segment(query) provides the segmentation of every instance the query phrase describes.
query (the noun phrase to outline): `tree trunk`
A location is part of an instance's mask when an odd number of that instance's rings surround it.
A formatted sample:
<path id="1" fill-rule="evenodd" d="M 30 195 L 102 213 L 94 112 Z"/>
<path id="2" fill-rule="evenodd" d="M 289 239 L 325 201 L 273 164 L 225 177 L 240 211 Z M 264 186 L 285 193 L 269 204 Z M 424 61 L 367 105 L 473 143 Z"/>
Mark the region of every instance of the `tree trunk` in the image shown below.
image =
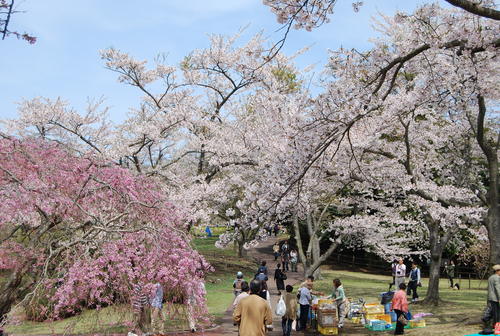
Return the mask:
<path id="1" fill-rule="evenodd" d="M 245 257 L 247 254 L 247 252 L 245 248 L 244 249 L 245 240 L 243 239 L 244 240 L 239 240 L 237 241 L 238 247 L 238 257 L 241 258 Z"/>
<path id="2" fill-rule="evenodd" d="M 478 112 L 476 134 L 476 139 L 487 161 L 489 182 L 486 200 L 488 207 L 487 217 L 485 222 L 490 242 L 490 264 L 500 264 L 500 238 L 498 233 L 500 232 L 500 183 L 499 179 L 498 144 L 494 145 L 487 137 L 484 125 L 485 124 L 486 108 L 485 100 L 483 96 L 478 93 Z"/>
<path id="3" fill-rule="evenodd" d="M 500 229 L 500 215 L 497 210 L 495 221 L 488 229 L 490 240 L 490 263 L 493 265 L 500 264 L 500 233 L 499 235 Z"/>
<path id="4" fill-rule="evenodd" d="M 442 254 L 449 241 L 456 231 L 456 229 L 448 228 L 448 230 L 443 233 L 439 221 L 436 221 L 426 210 L 425 215 L 425 223 L 429 231 L 429 240 L 431 260 L 429 278 L 429 284 L 424 302 L 433 305 L 438 305 L 440 301 L 439 290 L 440 270 L 442 259 Z"/>
<path id="5" fill-rule="evenodd" d="M 498 164 L 493 164 L 493 169 L 490 168 L 490 184 L 488 193 L 487 197 L 488 203 L 488 207 L 487 218 L 485 222 L 487 228 L 490 245 L 490 265 L 500 264 L 500 206 L 499 202 L 500 202 L 498 187 Z M 496 174 L 491 173 L 492 169 L 497 170 Z M 492 183 L 495 181 L 496 179 L 496 183 Z M 494 187 L 497 190 L 493 190 Z"/>
<path id="6" fill-rule="evenodd" d="M 315 236 L 312 240 L 312 250 L 311 257 L 312 255 L 311 265 L 314 265 L 318 260 L 319 262 L 321 254 L 320 251 L 320 243 L 319 239 Z M 315 280 L 321 279 L 321 271 L 319 266 L 316 270 L 313 270 L 312 275 L 314 276 Z"/>
<path id="7" fill-rule="evenodd" d="M 8 281 L 4 285 L 1 292 L 0 297 L 0 320 L 10 311 L 13 304 L 14 304 L 18 297 L 19 288 L 21 285 L 24 273 L 22 270 L 15 270 L 9 277 Z"/>
<path id="8" fill-rule="evenodd" d="M 426 303 L 434 305 L 438 305 L 440 300 L 439 293 L 440 270 L 441 266 L 442 258 L 442 251 L 439 253 L 433 253 L 431 256 L 431 260 L 429 276 L 429 283 L 425 300 L 425 304 Z"/>
<path id="9" fill-rule="evenodd" d="M 320 267 L 333 252 L 334 252 L 338 245 L 337 243 L 332 242 L 328 250 L 321 254 L 320 245 L 321 240 L 316 234 L 316 228 L 315 223 L 311 215 L 309 215 L 306 221 L 309 235 L 309 241 L 307 251 L 304 251 L 304 247 L 302 244 L 302 238 L 300 234 L 299 220 L 296 214 L 293 219 L 293 223 L 295 231 L 296 238 L 299 257 L 303 265 L 304 273 L 305 278 L 312 275 L 317 279 L 321 278 Z"/>

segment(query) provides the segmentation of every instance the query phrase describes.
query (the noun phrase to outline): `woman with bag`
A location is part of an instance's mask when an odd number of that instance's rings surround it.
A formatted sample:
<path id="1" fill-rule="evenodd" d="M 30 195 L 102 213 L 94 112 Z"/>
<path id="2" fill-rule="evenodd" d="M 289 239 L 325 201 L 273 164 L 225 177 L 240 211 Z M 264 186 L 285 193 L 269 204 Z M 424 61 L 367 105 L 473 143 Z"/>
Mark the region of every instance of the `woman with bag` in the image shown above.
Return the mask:
<path id="1" fill-rule="evenodd" d="M 404 326 L 409 322 L 406 318 L 406 314 L 408 313 L 408 303 L 406 295 L 406 291 L 407 287 L 405 283 L 401 283 L 399 286 L 399 290 L 395 293 L 392 302 L 392 310 L 397 314 L 397 319 L 395 331 L 394 335 L 404 335 Z"/>
<path id="2" fill-rule="evenodd" d="M 291 336 L 292 326 L 293 322 L 297 319 L 297 300 L 296 296 L 292 293 L 294 288 L 290 285 L 286 285 L 286 293 L 284 297 L 285 307 L 286 305 L 286 311 L 282 318 L 282 327 L 284 336 Z"/>
<path id="3" fill-rule="evenodd" d="M 278 295 L 281 295 L 281 291 L 284 290 L 285 290 L 284 279 L 285 281 L 287 277 L 286 276 L 282 271 L 280 268 L 281 266 L 278 262 L 277 267 L 275 271 L 274 278 L 274 279 L 276 283 L 276 286 L 278 290 Z"/>

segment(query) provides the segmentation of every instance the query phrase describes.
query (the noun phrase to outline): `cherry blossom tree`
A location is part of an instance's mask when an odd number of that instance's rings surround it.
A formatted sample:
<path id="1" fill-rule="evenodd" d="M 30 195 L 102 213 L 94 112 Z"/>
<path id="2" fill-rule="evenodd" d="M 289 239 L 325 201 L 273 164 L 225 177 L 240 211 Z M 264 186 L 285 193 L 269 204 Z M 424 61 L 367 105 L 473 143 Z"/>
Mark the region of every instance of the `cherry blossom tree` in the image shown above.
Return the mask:
<path id="1" fill-rule="evenodd" d="M 499 42 L 497 37 L 498 23 L 492 20 L 488 20 L 460 11 L 443 9 L 436 5 L 425 5 L 412 14 L 398 13 L 393 18 L 385 17 L 379 27 L 384 37 L 374 41 L 374 48 L 366 52 L 342 49 L 332 53 L 327 70 L 332 79 L 326 93 L 317 99 L 318 108 L 313 111 L 316 126 L 309 131 L 315 134 L 309 138 L 314 138 L 303 157 L 307 158 L 297 170 L 289 174 L 290 186 L 298 185 L 313 167 L 323 160 L 330 148 L 341 148 L 341 142 L 351 143 L 359 138 L 368 143 L 370 138 L 376 139 L 380 134 L 372 133 L 376 127 L 368 121 L 383 117 L 378 121 L 383 125 L 402 118 L 403 125 L 409 125 L 408 113 L 426 106 L 440 117 L 434 119 L 452 118 L 464 129 L 476 138 L 476 144 L 486 161 L 487 183 L 474 181 L 466 185 L 451 184 L 455 187 L 468 188 L 471 195 L 475 194 L 488 210 L 483 220 L 488 229 L 491 246 L 491 262 L 497 262 L 499 249 L 497 233 L 499 223 L 498 200 L 495 196 L 498 190 L 498 158 L 496 154 L 498 147 L 498 129 L 495 125 L 493 108 L 487 109 L 487 103 L 494 107 L 498 97 L 498 87 L 495 83 L 498 77 L 497 58 Z M 361 132 L 352 133 L 354 126 L 364 122 L 371 126 Z M 431 200 L 440 199 L 438 190 L 431 190 L 427 197 Z M 411 175 L 411 165 L 407 163 L 406 172 Z"/>
<path id="2" fill-rule="evenodd" d="M 30 318 L 36 320 L 54 319 L 74 314 L 85 308 L 97 308 L 111 304 L 130 302 L 133 284 L 141 283 L 147 291 L 152 282 L 161 282 L 172 302 L 185 298 L 192 288 L 197 288 L 197 276 L 211 269 L 203 257 L 190 247 L 186 221 L 181 214 L 165 197 L 161 186 L 142 176 L 91 155 L 75 156 L 58 144 L 37 139 L 20 140 L 3 135 L 0 145 L 0 224 L 1 244 L 0 267 L 8 271 L 10 276 L 2 291 L 0 306 L 2 316 L 8 313 L 13 303 L 19 299 Z M 204 303 L 204 294 L 197 290 L 194 294 L 200 304 L 197 316 L 203 318 L 207 313 Z"/>
<path id="3" fill-rule="evenodd" d="M 165 186 L 171 200 L 184 209 L 194 225 L 203 220 L 206 224 L 216 217 L 228 222 L 229 235 L 239 241 L 240 253 L 247 242 L 254 240 L 259 230 L 246 228 L 234 231 L 238 226 L 234 216 L 227 216 L 226 212 L 241 196 L 255 180 L 254 174 L 266 164 L 261 155 L 269 139 L 270 132 L 276 132 L 276 127 L 268 118 L 256 119 L 253 105 L 263 103 L 258 97 L 264 92 L 271 91 L 266 97 L 296 95 L 301 91 L 297 71 L 291 63 L 291 58 L 278 54 L 269 60 L 264 40 L 258 35 L 239 47 L 238 36 L 228 38 L 213 35 L 210 48 L 192 51 L 178 66 L 167 66 L 164 59 L 158 59 L 154 67 L 149 69 L 145 61 L 135 60 L 129 55 L 114 49 L 105 50 L 102 54 L 108 68 L 119 74 L 119 80 L 145 93 L 139 108 L 131 109 L 128 120 L 118 126 L 110 122 L 101 101 L 91 102 L 84 114 L 79 114 L 62 101 L 37 98 L 23 102 L 20 106 L 18 119 L 6 121 L 8 130 L 23 136 L 35 136 L 60 143 L 82 155 L 89 152 L 158 179 Z M 258 206 L 253 199 L 245 205 L 251 207 Z M 307 95 L 301 94 L 294 101 Z"/>
<path id="4" fill-rule="evenodd" d="M 12 16 L 20 12 L 15 8 L 15 0 L 0 0 L 0 35 L 2 36 L 2 40 L 9 36 L 14 36 L 18 38 L 18 39 L 22 39 L 26 41 L 31 44 L 36 43 L 36 37 L 30 35 L 26 33 L 19 33 L 18 31 L 14 31 L 9 28 L 9 24 L 11 23 Z"/>
<path id="5" fill-rule="evenodd" d="M 298 1 L 290 0 L 263 0 L 264 5 L 269 6 L 276 15 L 279 23 L 288 25 L 298 29 L 305 29 L 309 31 L 322 25 L 330 21 L 329 16 L 333 14 L 337 0 L 302 0 Z M 486 18 L 496 20 L 500 20 L 500 11 L 496 10 L 494 1 L 468 0 L 445 0 L 448 4 L 462 9 L 470 13 Z M 359 11 L 365 1 L 352 1 L 352 5 L 355 12 Z"/>

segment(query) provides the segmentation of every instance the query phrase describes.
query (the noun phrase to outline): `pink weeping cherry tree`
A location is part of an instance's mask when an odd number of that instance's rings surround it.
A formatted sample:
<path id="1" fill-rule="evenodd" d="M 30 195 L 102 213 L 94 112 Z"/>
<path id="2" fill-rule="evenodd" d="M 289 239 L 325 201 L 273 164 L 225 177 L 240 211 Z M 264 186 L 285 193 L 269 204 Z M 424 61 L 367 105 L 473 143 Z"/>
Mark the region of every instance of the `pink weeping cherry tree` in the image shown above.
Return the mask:
<path id="1" fill-rule="evenodd" d="M 210 267 L 203 257 L 191 248 L 182 213 L 166 200 L 160 187 L 150 179 L 91 156 L 77 157 L 55 143 L 36 139 L 15 139 L 4 135 L 0 141 L 0 266 L 9 276 L 0 293 L 0 315 L 5 316 L 15 304 L 23 305 L 30 320 L 56 319 L 76 314 L 86 308 L 98 308 L 109 305 L 129 303 L 134 284 L 141 284 L 148 292 L 152 283 L 159 282 L 164 286 L 167 302 L 181 302 L 194 295 L 197 305 L 194 313 L 199 319 L 207 316 L 203 290 L 195 285 Z"/>

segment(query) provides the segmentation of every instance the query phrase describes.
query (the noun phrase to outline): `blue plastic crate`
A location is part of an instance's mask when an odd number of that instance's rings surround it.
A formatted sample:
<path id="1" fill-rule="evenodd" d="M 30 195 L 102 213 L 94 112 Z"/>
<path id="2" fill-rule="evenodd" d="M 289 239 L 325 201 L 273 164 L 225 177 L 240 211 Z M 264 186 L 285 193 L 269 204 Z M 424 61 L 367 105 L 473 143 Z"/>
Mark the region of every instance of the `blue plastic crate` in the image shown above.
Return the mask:
<path id="1" fill-rule="evenodd" d="M 371 329 L 374 331 L 382 331 L 386 330 L 386 323 L 385 321 L 377 320 L 372 322 Z"/>

